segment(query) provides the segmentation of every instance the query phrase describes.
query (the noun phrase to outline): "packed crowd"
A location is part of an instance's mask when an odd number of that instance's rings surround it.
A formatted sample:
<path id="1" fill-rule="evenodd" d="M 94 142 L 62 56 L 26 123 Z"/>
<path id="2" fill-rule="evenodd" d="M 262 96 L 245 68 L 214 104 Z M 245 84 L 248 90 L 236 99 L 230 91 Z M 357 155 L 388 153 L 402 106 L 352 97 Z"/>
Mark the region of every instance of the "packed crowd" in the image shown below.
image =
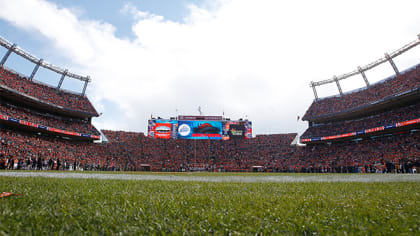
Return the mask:
<path id="1" fill-rule="evenodd" d="M 374 139 L 368 139 L 356 142 L 353 141 L 331 145 L 326 144 L 309 147 L 302 150 L 300 163 L 305 164 L 300 166 L 308 171 L 308 165 L 310 170 L 317 169 L 322 171 L 344 172 L 348 173 L 359 172 L 375 173 L 379 172 L 383 173 L 385 172 L 412 173 L 414 169 L 417 174 L 420 167 L 420 145 L 418 141 L 420 137 L 420 132 L 414 132 L 416 133 L 397 134 L 393 136 L 386 136 Z"/>
<path id="2" fill-rule="evenodd" d="M 99 131 L 90 123 L 88 119 L 81 119 L 66 117 L 50 114 L 43 112 L 39 112 L 26 108 L 19 106 L 19 107 L 4 101 L 0 101 L 0 114 L 9 116 L 10 117 L 30 122 L 41 125 L 64 130 L 67 131 L 71 131 L 85 134 L 100 135 Z"/>
<path id="3" fill-rule="evenodd" d="M 221 141 L 217 140 L 185 140 L 181 139 L 175 140 L 160 140 L 149 138 L 144 139 L 142 151 L 143 156 L 152 162 L 151 166 L 153 170 L 183 171 L 190 170 L 223 171 L 249 171 L 252 166 L 262 166 L 267 164 L 270 159 L 274 159 L 276 155 L 288 155 L 293 149 L 290 148 L 290 144 L 297 134 L 285 134 L 281 135 L 268 135 L 258 136 L 254 139 Z"/>
<path id="4" fill-rule="evenodd" d="M 302 134 L 301 138 L 326 137 L 326 136 L 349 133 L 349 132 L 362 131 L 366 129 L 374 128 L 393 124 L 404 121 L 420 118 L 420 103 L 418 103 L 413 105 L 385 111 L 379 114 L 352 120 L 341 121 L 328 123 L 324 124 L 316 124 L 310 127 Z"/>
<path id="5" fill-rule="evenodd" d="M 99 144 L 66 140 L 25 133 L 14 130 L 1 129 L 0 134 L 0 168 L 17 169 L 55 169 L 64 170 L 68 169 L 99 170 L 140 170 L 147 165 L 151 171 L 248 171 L 257 170 L 271 172 L 335 172 L 344 173 L 365 172 L 369 173 L 386 172 L 411 173 L 420 167 L 420 132 L 410 132 L 373 139 L 369 139 L 356 142 L 352 141 L 331 145 L 326 144 L 313 146 L 299 147 L 290 145 L 297 134 L 263 135 L 249 140 L 231 140 L 227 141 L 215 140 L 165 140 L 146 137 L 141 133 L 115 131 L 102 131 L 108 138 L 108 143 Z"/>
<path id="6" fill-rule="evenodd" d="M 127 142 L 111 143 L 105 143 L 101 144 L 50 137 L 44 134 L 38 134 L 28 133 L 21 131 L 6 129 L 0 129 L 0 168 L 25 169 L 33 169 L 37 170 L 54 169 L 67 170 L 65 169 L 80 170 L 127 170 L 132 169 L 137 162 L 136 158 L 140 157 L 138 150 L 141 143 L 139 141 L 143 136 L 138 133 L 136 139 L 123 137 Z M 53 167 L 46 165 L 51 159 L 53 163 L 61 163 L 60 167 L 56 165 Z M 12 163 L 16 163 L 15 167 Z"/>
<path id="7" fill-rule="evenodd" d="M 305 120 L 312 120 L 313 118 L 325 116 L 361 108 L 377 102 L 400 94 L 406 92 L 420 88 L 420 64 L 415 67 L 397 76 L 392 77 L 381 82 L 370 86 L 368 88 L 346 94 L 339 96 L 329 97 L 317 100 L 314 101 L 309 108 L 303 118 Z"/>
<path id="8" fill-rule="evenodd" d="M 102 130 L 102 133 L 106 136 L 107 140 L 107 142 L 112 143 L 130 143 L 131 140 L 136 140 L 140 137 L 143 137 L 144 135 L 143 133 L 131 132 L 120 131 Z"/>
<path id="9" fill-rule="evenodd" d="M 94 115 L 98 115 L 97 112 L 86 96 L 77 95 L 54 88 L 43 84 L 32 82 L 25 78 L 18 75 L 7 70 L 0 66 L 0 84 L 16 90 L 20 92 L 34 97 L 46 102 L 64 107 L 71 110 L 79 111 L 90 114 Z"/>

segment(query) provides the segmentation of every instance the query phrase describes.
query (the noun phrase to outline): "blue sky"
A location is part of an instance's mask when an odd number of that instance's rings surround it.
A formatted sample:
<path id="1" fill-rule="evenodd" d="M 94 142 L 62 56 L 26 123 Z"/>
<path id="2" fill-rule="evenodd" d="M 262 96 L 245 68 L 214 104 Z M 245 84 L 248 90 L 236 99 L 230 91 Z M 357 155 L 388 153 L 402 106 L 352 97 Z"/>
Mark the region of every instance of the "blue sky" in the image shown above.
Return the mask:
<path id="1" fill-rule="evenodd" d="M 124 6 L 128 5 L 156 15 L 160 15 L 171 21 L 182 22 L 187 14 L 187 6 L 190 4 L 202 4 L 202 0 L 182 0 L 177 1 L 165 0 L 148 0 L 126 1 L 114 0 L 105 2 L 100 0 L 74 0 L 70 1 L 66 0 L 59 0 L 55 1 L 49 1 L 56 4 L 60 7 L 69 9 L 75 13 L 80 19 L 89 20 L 93 20 L 110 23 L 116 27 L 115 35 L 121 38 L 136 39 L 132 29 L 132 25 L 134 21 L 133 15 L 124 10 Z M 44 58 L 50 62 L 57 65 L 63 66 L 67 64 L 66 58 L 61 57 L 61 55 L 52 50 L 44 38 L 30 31 L 23 30 L 4 20 L 0 20 L 1 35 L 11 42 L 19 44 L 19 46 L 25 49 L 37 57 Z M 9 59 L 7 65 L 26 75 L 30 75 L 34 65 L 25 61 L 17 56 L 12 55 Z M 47 84 L 54 85 L 58 83 L 60 76 L 49 72 L 41 68 L 38 73 L 37 79 Z M 79 92 L 83 86 L 81 82 L 70 80 L 66 80 L 62 87 L 70 90 Z M 3 56 L 6 51 L 2 46 L 0 49 L 0 55 Z"/>
<path id="2" fill-rule="evenodd" d="M 311 1 L 243 0 L 185 0 L 179 1 L 161 0 L 113 1 L 85 0 L 63 1 L 41 0 L 0 0 L 0 35 L 36 56 L 78 74 L 91 76 L 93 82 L 88 87 L 87 95 L 102 116 L 92 121 L 100 129 L 124 130 L 146 132 L 147 120 L 151 114 L 167 118 L 177 114 L 194 115 L 200 105 L 205 115 L 225 115 L 233 119 L 248 117 L 253 121 L 255 134 L 272 133 L 303 132 L 308 125 L 304 122 L 296 122 L 296 116 L 302 116 L 313 100 L 313 94 L 308 85 L 311 80 L 317 81 L 352 71 L 359 66 L 365 65 L 417 38 L 420 31 L 419 1 L 411 0 L 400 1 L 382 0 L 341 2 L 330 0 Z M 420 49 L 416 48 L 396 59 L 397 66 L 403 70 L 420 62 Z M 14 55 L 5 65 L 29 76 L 34 65 Z M 387 63 L 366 73 L 372 83 L 393 74 L 392 69 Z M 53 85 L 57 84 L 60 76 L 41 68 L 35 79 Z M 342 82 L 343 91 L 348 91 L 364 86 L 363 78 L 356 76 Z M 320 97 L 339 93 L 333 83 L 318 89 Z M 80 92 L 83 85 L 78 81 L 67 79 L 62 87 Z M 0 56 L 4 56 L 5 50 L 0 47 Z"/>
<path id="3" fill-rule="evenodd" d="M 75 0 L 69 1 L 63 0 L 65 1 L 53 1 L 62 7 L 73 9 L 80 14 L 81 18 L 90 19 L 94 19 L 112 24 L 117 27 L 116 36 L 121 37 L 127 37 L 132 39 L 135 37 L 131 29 L 131 25 L 133 22 L 133 17 L 122 11 L 122 10 L 126 4 L 130 4 L 140 10 L 154 14 L 163 16 L 167 19 L 172 21 L 183 22 L 183 19 L 188 13 L 186 6 L 190 4 L 201 4 L 203 0 L 143 0 L 129 1 L 113 0 L 105 2 L 100 0 Z"/>

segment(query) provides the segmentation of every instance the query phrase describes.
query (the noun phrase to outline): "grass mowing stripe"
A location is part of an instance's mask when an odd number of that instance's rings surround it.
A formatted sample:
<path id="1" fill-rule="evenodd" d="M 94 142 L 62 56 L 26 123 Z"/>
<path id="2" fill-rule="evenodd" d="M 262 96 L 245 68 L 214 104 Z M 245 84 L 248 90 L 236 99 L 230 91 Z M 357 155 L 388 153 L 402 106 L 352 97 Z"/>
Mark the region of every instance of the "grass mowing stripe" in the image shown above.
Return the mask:
<path id="1" fill-rule="evenodd" d="M 420 182 L 362 183 L 234 183 L 146 181 L 82 179 L 28 178 L 0 177 L 0 191 L 7 191 L 25 194 L 21 196 L 0 199 L 0 234 L 46 234 L 50 233 L 87 234 L 201 234 L 212 233 L 221 234 L 236 233 L 253 234 L 257 233 L 274 234 L 278 233 L 309 234 L 315 233 L 330 234 L 420 234 L 419 220 L 420 212 L 419 204 Z"/>
<path id="2" fill-rule="evenodd" d="M 96 173 L 89 172 L 85 173 L 75 172 L 34 171 L 0 171 L 0 176 L 29 177 L 69 178 L 92 179 L 110 179 L 133 180 L 153 180 L 176 181 L 191 181 L 214 182 L 245 182 L 249 183 L 266 182 L 343 182 L 395 182 L 420 181 L 420 175 L 414 174 L 299 174 L 269 174 L 261 173 L 257 175 L 255 174 L 230 175 L 226 173 L 222 175 L 215 173 L 209 173 L 198 175 L 193 174 L 189 175 L 179 175 L 175 173 L 172 175 L 156 173 L 151 173 L 147 175 L 143 174 L 114 174 L 113 172 L 103 173 L 102 172 Z"/>

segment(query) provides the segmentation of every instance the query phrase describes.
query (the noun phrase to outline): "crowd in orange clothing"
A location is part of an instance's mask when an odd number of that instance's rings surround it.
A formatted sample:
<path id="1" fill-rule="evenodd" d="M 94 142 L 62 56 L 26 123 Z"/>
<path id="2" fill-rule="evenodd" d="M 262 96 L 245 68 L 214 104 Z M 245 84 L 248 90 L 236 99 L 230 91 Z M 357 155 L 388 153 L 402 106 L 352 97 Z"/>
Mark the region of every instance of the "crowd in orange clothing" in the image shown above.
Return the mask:
<path id="1" fill-rule="evenodd" d="M 316 100 L 310 106 L 303 118 L 303 120 L 311 120 L 312 118 L 325 116 L 362 108 L 382 100 L 390 98 L 396 95 L 418 89 L 420 88 L 420 64 L 397 76 L 392 77 L 368 87 L 368 88 L 346 94 L 339 96 L 329 97 Z"/>
<path id="2" fill-rule="evenodd" d="M 248 171 L 257 170 L 271 172 L 335 172 L 344 173 L 367 172 L 390 172 L 411 173 L 414 169 L 419 168 L 420 146 L 418 142 L 420 136 L 419 132 L 401 134 L 356 142 L 351 141 L 339 144 L 330 145 L 326 144 L 313 146 L 299 147 L 289 145 L 297 134 L 269 135 L 263 135 L 249 140 L 231 140 L 227 141 L 217 140 L 165 140 L 146 137 L 141 133 L 115 131 L 102 131 L 108 137 L 109 143 L 99 144 L 45 137 L 35 134 L 29 134 L 14 130 L 2 129 L 0 133 L 1 142 L 0 151 L 0 168 L 23 169 L 58 169 L 62 170 L 71 169 L 96 170 L 141 170 L 144 166 L 153 171 Z"/>
<path id="3" fill-rule="evenodd" d="M 370 173 L 383 172 L 388 172 L 411 173 L 413 168 L 420 168 L 420 145 L 418 141 L 420 137 L 420 132 L 413 132 L 415 133 L 397 134 L 374 139 L 368 139 L 356 142 L 352 141 L 342 143 L 317 145 L 303 149 L 302 158 L 301 160 L 304 164 L 303 169 L 309 165 L 310 169 L 314 168 L 319 170 L 350 173 L 357 172 L 366 172 Z"/>
<path id="4" fill-rule="evenodd" d="M 20 76 L 7 70 L 0 66 L 0 84 L 3 85 L 27 95 L 34 97 L 46 102 L 64 107 L 68 109 L 92 114 L 97 116 L 97 112 L 86 96 L 78 95 L 60 90 L 43 84 L 30 81 L 26 78 Z"/>
<path id="5" fill-rule="evenodd" d="M 92 125 L 88 119 L 83 119 L 71 118 L 57 115 L 49 114 L 42 112 L 32 110 L 27 108 L 19 107 L 4 101 L 0 101 L 0 114 L 8 116 L 13 118 L 30 122 L 40 125 L 46 126 L 54 128 L 61 129 L 67 131 L 71 131 L 85 134 L 100 135 L 99 131 Z"/>
<path id="6" fill-rule="evenodd" d="M 277 172 L 368 173 L 387 172 L 412 173 L 420 167 L 420 132 L 411 131 L 370 139 L 330 144 L 326 143 L 322 144 L 303 146 L 290 145 L 298 134 L 259 135 L 252 139 L 234 140 L 213 140 L 157 139 L 145 137 L 143 133 L 103 130 L 108 142 L 96 143 L 53 137 L 46 134 L 25 132 L 0 126 L 0 169 L 61 170 L 127 170 L 136 171 L 140 170 L 163 171 L 229 171 L 241 172 L 256 171 Z M 314 102 L 306 113 L 304 118 L 326 115 L 357 108 L 420 87 L 420 64 L 415 68 L 363 90 L 338 97 L 326 98 Z M 71 109 L 94 114 L 98 114 L 86 97 L 69 93 L 44 85 L 32 82 L 0 67 L 0 84 L 45 101 Z M 303 137 L 319 136 L 356 131 L 419 117 L 419 103 L 408 106 L 357 120 L 342 121 L 310 127 L 305 133 Z M 98 131 L 86 120 L 58 116 L 1 101 L 0 114 L 64 130 L 97 135 Z"/>
<path id="7" fill-rule="evenodd" d="M 378 114 L 366 117 L 361 118 L 342 121 L 332 122 L 324 124 L 313 125 L 313 126 L 308 128 L 302 135 L 301 138 L 326 137 L 326 136 L 342 134 L 364 130 L 388 125 L 392 125 L 396 123 L 410 120 L 420 118 L 420 103 L 419 103 L 399 108 L 382 112 Z"/>

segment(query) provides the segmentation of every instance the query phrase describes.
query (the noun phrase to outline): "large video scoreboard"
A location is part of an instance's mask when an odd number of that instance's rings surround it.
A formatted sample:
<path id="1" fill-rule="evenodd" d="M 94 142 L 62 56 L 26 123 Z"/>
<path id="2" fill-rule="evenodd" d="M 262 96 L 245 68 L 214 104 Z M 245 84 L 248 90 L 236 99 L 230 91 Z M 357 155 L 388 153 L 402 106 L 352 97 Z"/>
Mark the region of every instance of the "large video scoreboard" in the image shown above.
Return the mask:
<path id="1" fill-rule="evenodd" d="M 248 139 L 252 138 L 252 122 L 247 120 L 231 121 L 220 116 L 179 116 L 178 119 L 150 119 L 148 122 L 148 136 L 151 137 L 161 139 L 206 139 L 219 140 L 242 139 Z"/>

